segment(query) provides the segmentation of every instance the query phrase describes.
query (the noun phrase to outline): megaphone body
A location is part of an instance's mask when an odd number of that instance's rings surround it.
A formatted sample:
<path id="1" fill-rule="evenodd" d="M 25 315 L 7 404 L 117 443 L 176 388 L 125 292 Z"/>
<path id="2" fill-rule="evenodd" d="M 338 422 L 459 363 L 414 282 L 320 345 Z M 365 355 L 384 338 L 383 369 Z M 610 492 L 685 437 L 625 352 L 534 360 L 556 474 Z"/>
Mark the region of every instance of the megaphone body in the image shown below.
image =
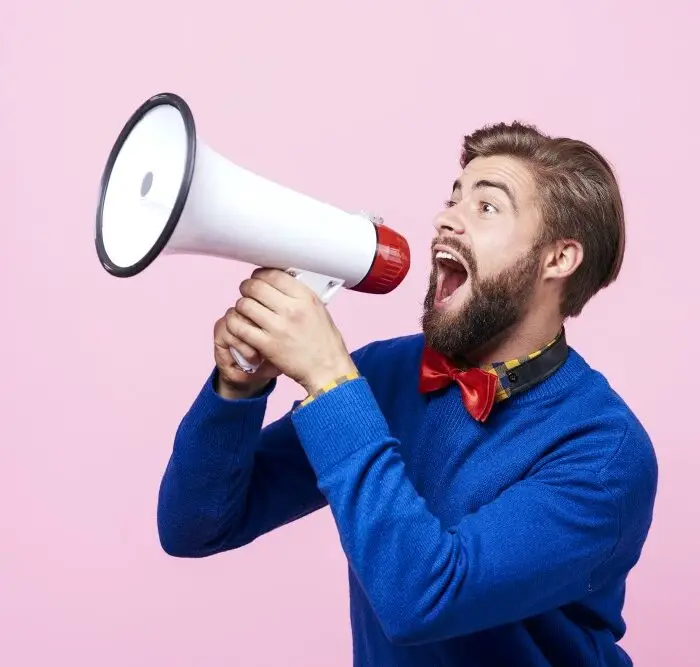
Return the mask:
<path id="1" fill-rule="evenodd" d="M 197 138 L 192 111 L 182 98 L 170 92 L 154 96 L 142 104 L 126 123 L 111 151 L 102 178 L 97 213 L 95 239 L 97 253 L 103 268 L 116 277 L 133 277 L 149 266 L 161 254 L 194 254 L 233 259 L 258 266 L 286 270 L 313 289 L 326 304 L 341 287 L 365 293 L 387 294 L 402 282 L 410 267 L 410 250 L 404 237 L 378 219 L 361 213 L 350 213 L 264 178 L 227 160 Z M 252 372 L 257 368 L 232 349 L 233 355 L 241 369 Z"/>

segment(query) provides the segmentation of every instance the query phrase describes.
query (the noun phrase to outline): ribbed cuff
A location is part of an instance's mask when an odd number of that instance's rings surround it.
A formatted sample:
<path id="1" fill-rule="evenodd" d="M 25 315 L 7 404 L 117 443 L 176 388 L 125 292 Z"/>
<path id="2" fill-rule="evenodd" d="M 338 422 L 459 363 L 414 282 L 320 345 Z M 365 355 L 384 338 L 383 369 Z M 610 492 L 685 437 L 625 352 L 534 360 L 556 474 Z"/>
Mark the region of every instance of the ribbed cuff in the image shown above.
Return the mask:
<path id="1" fill-rule="evenodd" d="M 316 474 L 320 475 L 357 451 L 391 437 L 388 425 L 366 379 L 361 377 L 345 383 L 320 396 L 310 403 L 292 412 L 292 420 L 301 443 Z"/>

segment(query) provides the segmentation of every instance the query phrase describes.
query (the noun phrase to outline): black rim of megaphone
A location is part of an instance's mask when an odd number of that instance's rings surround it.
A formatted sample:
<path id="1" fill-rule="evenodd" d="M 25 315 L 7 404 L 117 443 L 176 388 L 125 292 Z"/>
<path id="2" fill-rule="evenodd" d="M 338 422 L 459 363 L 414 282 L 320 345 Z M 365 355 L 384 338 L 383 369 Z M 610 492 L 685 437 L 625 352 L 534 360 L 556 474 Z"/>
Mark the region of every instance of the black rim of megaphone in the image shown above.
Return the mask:
<path id="1" fill-rule="evenodd" d="M 102 265 L 110 274 L 119 277 L 131 277 L 141 272 L 151 264 L 167 245 L 176 227 L 187 200 L 194 172 L 196 153 L 196 133 L 193 115 L 189 106 L 183 98 L 173 93 L 160 93 L 147 100 L 134 112 L 121 131 L 111 151 L 102 176 L 96 219 L 96 234 L 95 238 L 97 254 Z M 167 222 L 159 237 L 147 254 L 133 265 L 125 267 L 115 265 L 110 259 L 104 246 L 102 231 L 103 210 L 107 188 L 112 170 L 120 151 L 131 132 L 146 113 L 155 107 L 166 104 L 175 107 L 181 114 L 185 127 L 187 138 L 187 151 L 185 168 L 181 185 L 175 202 Z"/>

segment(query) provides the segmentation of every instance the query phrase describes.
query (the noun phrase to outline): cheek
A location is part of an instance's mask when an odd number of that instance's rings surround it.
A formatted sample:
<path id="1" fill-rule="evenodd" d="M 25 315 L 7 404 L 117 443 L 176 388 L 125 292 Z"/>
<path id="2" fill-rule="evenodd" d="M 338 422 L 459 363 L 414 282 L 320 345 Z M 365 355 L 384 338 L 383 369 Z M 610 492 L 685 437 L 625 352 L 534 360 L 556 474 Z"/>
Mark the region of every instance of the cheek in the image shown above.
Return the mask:
<path id="1" fill-rule="evenodd" d="M 499 275 L 513 260 L 513 248 L 506 243 L 490 243 L 473 248 L 473 258 L 476 263 L 477 273 L 477 279 L 486 279 Z"/>
<path id="2" fill-rule="evenodd" d="M 477 265 L 478 278 L 487 278 L 497 276 L 516 262 L 529 250 L 530 246 L 522 236 L 515 233 L 511 230 L 491 230 L 489 234 L 473 238 L 473 255 Z"/>

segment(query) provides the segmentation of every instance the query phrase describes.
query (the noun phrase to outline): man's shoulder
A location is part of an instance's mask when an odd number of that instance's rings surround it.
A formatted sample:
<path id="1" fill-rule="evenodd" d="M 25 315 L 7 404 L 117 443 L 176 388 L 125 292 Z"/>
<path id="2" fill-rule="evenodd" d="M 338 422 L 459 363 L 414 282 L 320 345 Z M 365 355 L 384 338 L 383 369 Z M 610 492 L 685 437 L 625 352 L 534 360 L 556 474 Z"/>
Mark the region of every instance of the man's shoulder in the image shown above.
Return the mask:
<path id="1" fill-rule="evenodd" d="M 587 362 L 578 352 L 572 349 L 570 354 L 581 359 L 585 369 L 584 382 L 578 382 L 577 392 L 580 402 L 586 404 L 589 410 L 600 414 L 611 423 L 626 431 L 647 433 L 639 417 L 627 401 L 618 391 L 605 373 Z"/>
<path id="2" fill-rule="evenodd" d="M 392 366 L 402 368 L 410 366 L 412 362 L 417 362 L 421 357 L 424 341 L 423 333 L 416 333 L 402 336 L 381 339 L 372 341 L 353 351 L 351 355 L 358 368 L 362 374 L 371 374 L 376 370 L 385 371 Z"/>
<path id="3" fill-rule="evenodd" d="M 658 471 L 655 451 L 652 439 L 641 419 L 624 398 L 613 386 L 606 375 L 599 370 L 587 365 L 585 381 L 579 382 L 573 396 L 572 415 L 577 426 L 586 430 L 589 434 L 588 445 L 593 449 L 600 445 L 602 456 L 598 459 L 600 466 L 599 474 L 606 482 L 614 487 L 624 483 L 624 479 L 635 478 L 639 480 L 644 479 L 649 486 L 655 488 Z"/>
<path id="4" fill-rule="evenodd" d="M 367 381 L 383 409 L 389 410 L 391 405 L 411 387 L 417 388 L 417 380 L 424 343 L 424 335 L 420 333 L 372 341 L 352 353 L 353 359 L 360 373 Z"/>

